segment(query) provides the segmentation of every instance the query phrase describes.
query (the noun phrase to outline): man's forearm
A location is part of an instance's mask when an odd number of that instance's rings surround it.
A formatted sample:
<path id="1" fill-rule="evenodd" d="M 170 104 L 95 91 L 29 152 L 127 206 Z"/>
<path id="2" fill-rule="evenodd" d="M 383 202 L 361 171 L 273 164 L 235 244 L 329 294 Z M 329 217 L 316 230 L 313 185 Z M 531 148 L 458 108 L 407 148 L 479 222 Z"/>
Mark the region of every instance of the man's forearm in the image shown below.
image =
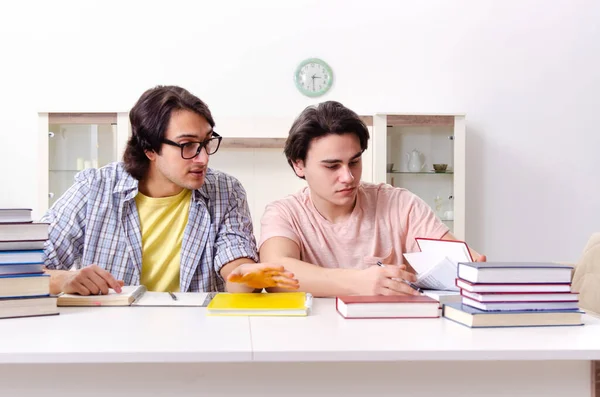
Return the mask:
<path id="1" fill-rule="evenodd" d="M 54 295 L 58 294 L 62 292 L 62 288 L 64 284 L 66 279 L 73 273 L 67 270 L 47 270 L 46 268 L 45 273 L 50 275 L 50 293 Z"/>
<path id="2" fill-rule="evenodd" d="M 283 265 L 286 269 L 294 274 L 295 278 L 299 280 L 299 290 L 310 293 L 316 297 L 333 297 L 343 295 L 351 295 L 357 293 L 356 281 L 358 277 L 358 270 L 352 269 L 335 269 L 325 268 L 295 259 L 291 258 L 283 258 L 279 259 L 269 260 L 269 262 L 279 265 Z M 290 290 L 274 288 L 269 288 L 270 292 L 288 292 Z"/>

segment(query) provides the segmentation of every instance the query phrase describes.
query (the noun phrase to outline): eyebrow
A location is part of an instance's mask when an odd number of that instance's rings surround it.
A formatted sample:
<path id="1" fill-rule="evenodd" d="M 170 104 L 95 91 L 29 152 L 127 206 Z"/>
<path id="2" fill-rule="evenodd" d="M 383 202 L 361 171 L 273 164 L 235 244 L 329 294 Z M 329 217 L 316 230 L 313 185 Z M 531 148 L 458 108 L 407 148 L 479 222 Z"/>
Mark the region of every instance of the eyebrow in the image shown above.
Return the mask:
<path id="1" fill-rule="evenodd" d="M 187 133 L 183 133 L 175 137 L 175 139 L 188 138 L 193 138 L 198 139 L 198 136 L 194 134 Z M 208 132 L 204 138 L 205 139 L 209 139 L 207 138 L 215 132 L 211 130 L 211 131 Z"/>
<path id="2" fill-rule="evenodd" d="M 327 160 L 322 160 L 321 163 L 331 164 L 340 163 L 342 162 L 342 160 L 336 159 L 325 159 Z M 358 158 L 362 155 L 362 153 L 364 152 L 360 151 L 351 158 L 350 161 L 354 160 Z"/>

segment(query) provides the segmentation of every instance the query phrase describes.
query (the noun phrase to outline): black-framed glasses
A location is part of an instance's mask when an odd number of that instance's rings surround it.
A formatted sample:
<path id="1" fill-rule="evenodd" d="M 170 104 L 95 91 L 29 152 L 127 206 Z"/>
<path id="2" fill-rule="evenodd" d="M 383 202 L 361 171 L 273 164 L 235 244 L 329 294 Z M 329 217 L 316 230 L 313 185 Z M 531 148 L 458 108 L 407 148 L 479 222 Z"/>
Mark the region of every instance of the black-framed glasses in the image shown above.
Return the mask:
<path id="1" fill-rule="evenodd" d="M 193 159 L 200 153 L 203 148 L 205 148 L 208 155 L 216 153 L 221 143 L 222 137 L 213 131 L 212 135 L 213 137 L 204 141 L 200 142 L 188 142 L 181 144 L 175 142 L 167 139 L 163 139 L 162 142 L 169 145 L 179 147 L 181 150 L 181 157 L 184 159 Z"/>

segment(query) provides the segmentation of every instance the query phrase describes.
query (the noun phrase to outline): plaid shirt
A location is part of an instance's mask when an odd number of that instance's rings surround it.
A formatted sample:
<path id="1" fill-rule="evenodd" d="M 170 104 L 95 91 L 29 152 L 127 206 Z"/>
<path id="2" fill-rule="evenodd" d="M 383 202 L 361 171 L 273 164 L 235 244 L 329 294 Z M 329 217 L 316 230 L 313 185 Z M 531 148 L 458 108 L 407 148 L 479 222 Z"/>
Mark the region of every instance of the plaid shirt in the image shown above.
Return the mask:
<path id="1" fill-rule="evenodd" d="M 134 198 L 138 192 L 138 181 L 126 172 L 122 163 L 117 162 L 98 169 L 88 169 L 76 174 L 74 183 L 45 214 L 41 221 L 50 223 L 49 238 L 45 246 L 45 264 L 48 269 L 67 270 L 74 265 L 78 267 L 95 264 L 105 269 L 129 286 L 139 284 L 142 266 L 142 247 L 140 221 Z M 193 192 L 188 219 L 181 247 L 180 282 L 180 291 L 224 291 L 225 282 L 220 275 L 220 269 L 229 262 L 244 257 L 258 260 L 251 218 L 244 188 L 235 178 L 215 170 L 208 169 L 203 187 Z"/>

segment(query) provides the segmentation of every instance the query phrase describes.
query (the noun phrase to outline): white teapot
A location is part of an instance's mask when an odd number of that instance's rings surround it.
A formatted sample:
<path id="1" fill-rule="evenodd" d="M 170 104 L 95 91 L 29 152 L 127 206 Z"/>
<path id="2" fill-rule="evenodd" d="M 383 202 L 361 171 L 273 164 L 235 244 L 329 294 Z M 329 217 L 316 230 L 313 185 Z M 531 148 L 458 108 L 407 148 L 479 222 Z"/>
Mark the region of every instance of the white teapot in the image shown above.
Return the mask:
<path id="1" fill-rule="evenodd" d="M 410 153 L 406 153 L 407 160 L 408 162 L 407 167 L 410 172 L 419 172 L 423 170 L 425 166 L 424 160 L 424 156 L 419 150 L 413 149 Z"/>

